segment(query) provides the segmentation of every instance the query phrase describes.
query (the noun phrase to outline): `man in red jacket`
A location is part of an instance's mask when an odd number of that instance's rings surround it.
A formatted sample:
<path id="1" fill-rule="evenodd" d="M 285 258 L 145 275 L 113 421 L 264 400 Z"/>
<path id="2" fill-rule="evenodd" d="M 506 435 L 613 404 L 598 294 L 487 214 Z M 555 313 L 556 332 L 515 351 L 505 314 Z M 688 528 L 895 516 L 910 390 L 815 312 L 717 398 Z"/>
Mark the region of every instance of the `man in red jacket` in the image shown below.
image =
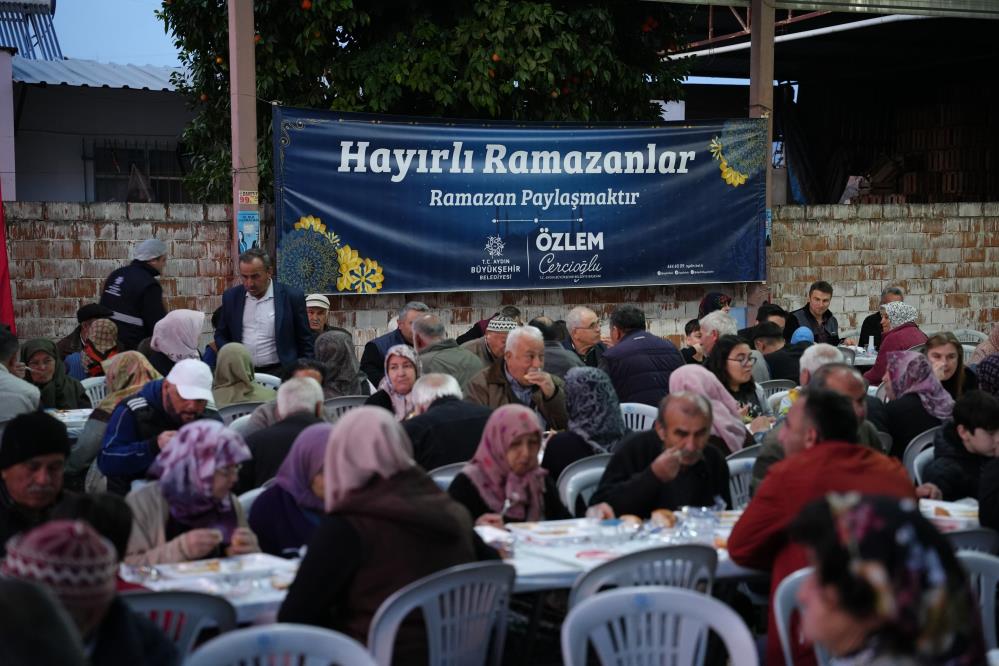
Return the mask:
<path id="1" fill-rule="evenodd" d="M 915 490 L 902 465 L 896 460 L 856 443 L 858 421 L 850 402 L 846 397 L 825 389 L 806 389 L 791 407 L 779 437 L 787 458 L 772 467 L 730 535 L 728 549 L 731 558 L 740 565 L 755 569 L 771 569 L 771 599 L 779 583 L 790 573 L 809 565 L 804 548 L 789 541 L 787 527 L 806 504 L 831 492 L 849 492 L 915 498 Z M 771 605 L 769 616 L 766 664 L 784 664 Z M 796 626 L 791 627 L 795 665 L 815 663 L 812 645 L 800 643 Z"/>

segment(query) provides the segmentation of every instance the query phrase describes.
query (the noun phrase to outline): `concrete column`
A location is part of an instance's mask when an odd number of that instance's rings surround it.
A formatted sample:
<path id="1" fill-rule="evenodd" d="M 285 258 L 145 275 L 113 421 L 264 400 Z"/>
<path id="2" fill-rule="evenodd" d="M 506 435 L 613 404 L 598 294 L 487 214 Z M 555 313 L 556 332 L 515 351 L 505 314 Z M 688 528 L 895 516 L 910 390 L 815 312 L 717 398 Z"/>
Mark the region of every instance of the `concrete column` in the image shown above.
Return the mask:
<path id="1" fill-rule="evenodd" d="M 0 48 L 0 184 L 4 201 L 15 201 L 17 197 L 16 191 L 14 109 L 12 70 L 12 59 L 14 51 L 10 49 Z"/>
<path id="2" fill-rule="evenodd" d="M 233 272 L 238 274 L 238 256 L 239 230 L 237 222 L 239 211 L 259 211 L 258 203 L 240 202 L 240 191 L 251 192 L 257 197 L 258 185 L 257 125 L 256 112 L 253 0 L 228 0 L 230 89 L 232 140 L 233 188 L 232 250 Z"/>

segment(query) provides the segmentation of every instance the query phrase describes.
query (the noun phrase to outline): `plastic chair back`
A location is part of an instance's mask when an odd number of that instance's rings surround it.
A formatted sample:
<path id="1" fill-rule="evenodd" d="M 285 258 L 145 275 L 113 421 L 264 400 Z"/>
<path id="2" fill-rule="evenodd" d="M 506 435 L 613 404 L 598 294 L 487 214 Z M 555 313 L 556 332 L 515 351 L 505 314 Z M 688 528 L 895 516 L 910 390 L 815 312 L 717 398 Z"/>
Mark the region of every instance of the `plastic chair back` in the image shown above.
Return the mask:
<path id="1" fill-rule="evenodd" d="M 881 446 L 882 452 L 887 454 L 892 449 L 893 440 L 890 434 L 882 431 L 878 431 L 877 435 Z"/>
<path id="2" fill-rule="evenodd" d="M 501 663 L 506 631 L 508 602 L 515 578 L 515 569 L 510 565 L 494 562 L 478 562 L 452 567 L 426 577 L 402 588 L 383 602 L 371 622 L 368 635 L 368 645 L 375 662 L 383 666 L 390 666 L 397 632 L 404 619 L 414 610 L 421 609 L 427 634 L 428 664 L 489 664 L 497 666 Z"/>
<path id="3" fill-rule="evenodd" d="M 89 377 L 80 381 L 91 403 L 92 407 L 96 408 L 99 403 L 106 397 L 107 391 L 107 385 L 105 376 L 99 377 Z"/>
<path id="4" fill-rule="evenodd" d="M 964 550 L 980 552 L 993 555 L 999 554 L 999 532 L 989 528 L 979 527 L 952 531 L 945 533 L 945 537 L 955 550 Z"/>
<path id="5" fill-rule="evenodd" d="M 264 403 L 260 401 L 248 402 L 233 404 L 217 409 L 225 425 L 228 426 L 239 417 L 250 414 L 259 406 Z"/>
<path id="6" fill-rule="evenodd" d="M 241 435 L 245 437 L 247 433 L 245 432 L 249 426 L 252 415 L 250 414 L 246 414 L 238 417 L 228 424 L 229 428 L 237 432 Z"/>
<path id="7" fill-rule="evenodd" d="M 813 573 L 812 567 L 805 567 L 794 572 L 781 581 L 773 595 L 773 606 L 778 635 L 786 666 L 794 666 L 790 634 L 791 616 L 793 611 L 798 609 L 797 592 L 804 580 Z M 828 664 L 830 660 L 824 649 L 816 645 L 815 650 L 817 662 L 822 666 Z"/>
<path id="8" fill-rule="evenodd" d="M 298 666 L 328 666 L 332 664 L 347 666 L 375 666 L 375 661 L 363 645 L 345 635 L 325 628 L 289 623 L 277 623 L 240 629 L 215 638 L 199 648 L 184 662 L 186 666 L 227 666 L 239 664 L 294 664 Z"/>
<path id="9" fill-rule="evenodd" d="M 569 512 L 574 515 L 577 499 L 581 494 L 587 503 L 595 491 L 606 467 L 613 454 L 597 454 L 576 461 L 565 467 L 557 480 L 557 486 L 559 497 Z"/>
<path id="10" fill-rule="evenodd" d="M 255 373 L 253 382 L 262 386 L 276 390 L 277 390 L 282 382 L 281 378 L 267 373 Z"/>
<path id="11" fill-rule="evenodd" d="M 881 402 L 886 403 L 890 401 L 887 391 L 888 391 L 888 382 L 885 381 L 880 384 L 877 389 L 875 395 Z"/>
<path id="12" fill-rule="evenodd" d="M 268 487 L 264 485 L 247 491 L 238 496 L 239 503 L 245 516 L 249 516 L 253 503 L 262 492 Z"/>
<path id="13" fill-rule="evenodd" d="M 456 476 L 461 472 L 467 462 L 459 462 L 438 467 L 428 472 L 428 474 L 441 490 L 446 492 Z"/>
<path id="14" fill-rule="evenodd" d="M 750 490 L 753 468 L 756 458 L 740 458 L 736 459 L 727 459 L 729 469 L 730 483 L 730 492 L 732 503 L 732 509 L 744 509 L 750 501 Z"/>
<path id="15" fill-rule="evenodd" d="M 190 653 L 201 631 L 206 628 L 217 627 L 221 633 L 232 631 L 236 626 L 236 612 L 232 605 L 222 597 L 198 592 L 176 591 L 164 591 L 160 592 L 127 592 L 121 594 L 121 598 L 132 611 L 149 618 L 174 643 L 182 657 Z"/>
<path id="16" fill-rule="evenodd" d="M 841 346 L 836 348 L 841 352 L 844 360 L 843 362 L 851 366 L 855 365 L 856 350 L 848 347 L 843 347 Z"/>
<path id="17" fill-rule="evenodd" d="M 916 480 L 915 464 L 916 459 L 923 450 L 932 446 L 934 438 L 941 426 L 936 426 L 917 435 L 911 440 L 904 450 L 902 461 L 905 468 L 911 479 Z"/>
<path id="18" fill-rule="evenodd" d="M 586 666 L 587 645 L 592 645 L 600 664 L 697 664 L 703 661 L 707 645 L 704 635 L 710 628 L 725 645 L 731 666 L 759 666 L 757 651 L 752 635 L 740 617 L 725 604 L 705 594 L 683 589 L 642 586 L 604 592 L 582 601 L 571 609 L 562 625 L 561 634 L 562 655 L 566 666 Z"/>
<path id="19" fill-rule="evenodd" d="M 759 456 L 762 449 L 762 444 L 755 444 L 739 450 L 727 456 L 725 460 L 735 460 L 747 458 L 755 460 Z"/>
<path id="20" fill-rule="evenodd" d="M 714 548 L 704 545 L 689 544 L 658 547 L 627 554 L 599 565 L 579 577 L 571 589 L 569 597 L 569 609 L 596 594 L 606 587 L 666 586 L 688 589 L 710 595 L 717 566 L 717 552 Z"/>
<path id="21" fill-rule="evenodd" d="M 913 479 L 917 485 L 923 484 L 923 475 L 926 468 L 929 464 L 934 459 L 935 455 L 934 448 L 930 446 L 919 452 L 913 462 Z"/>
<path id="22" fill-rule="evenodd" d="M 925 354 L 926 350 L 926 343 L 921 344 L 910 347 L 907 351 L 910 351 L 922 354 Z"/>
<path id="23" fill-rule="evenodd" d="M 978 345 L 970 344 L 962 344 L 963 356 L 963 361 L 966 366 L 970 364 L 973 355 Z"/>
<path id="24" fill-rule="evenodd" d="M 797 383 L 791 380 L 779 379 L 778 379 L 761 382 L 759 384 L 763 389 L 767 397 L 768 397 L 780 391 L 788 391 L 797 387 Z"/>
<path id="25" fill-rule="evenodd" d="M 646 431 L 652 429 L 654 422 L 658 415 L 658 411 L 655 407 L 639 403 L 621 403 L 620 407 L 625 426 L 632 431 Z"/>
<path id="26" fill-rule="evenodd" d="M 970 586 L 975 593 L 980 610 L 984 636 L 987 650 L 997 649 L 996 613 L 996 589 L 999 582 L 999 558 L 994 555 L 980 552 L 962 550 L 956 553 L 958 559 L 968 574 Z"/>
<path id="27" fill-rule="evenodd" d="M 355 407 L 364 405 L 369 396 L 356 395 L 358 396 L 344 396 L 328 399 L 324 401 L 324 406 L 327 416 L 334 420 L 338 419 L 347 411 Z"/>
<path id="28" fill-rule="evenodd" d="M 791 392 L 788 390 L 781 390 L 767 397 L 767 401 L 771 412 L 776 415 L 779 409 L 781 401 Z"/>
<path id="29" fill-rule="evenodd" d="M 988 339 L 988 335 L 980 331 L 969 329 L 957 329 L 952 332 L 959 342 L 974 346 Z"/>

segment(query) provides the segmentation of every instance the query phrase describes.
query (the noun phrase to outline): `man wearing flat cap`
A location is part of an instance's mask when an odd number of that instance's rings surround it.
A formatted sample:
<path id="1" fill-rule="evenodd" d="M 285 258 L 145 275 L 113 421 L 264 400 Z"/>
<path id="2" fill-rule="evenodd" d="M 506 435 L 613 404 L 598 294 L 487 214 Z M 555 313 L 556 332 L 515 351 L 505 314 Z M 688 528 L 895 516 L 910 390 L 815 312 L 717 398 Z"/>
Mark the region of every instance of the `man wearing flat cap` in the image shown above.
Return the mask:
<path id="1" fill-rule="evenodd" d="M 114 313 L 111 309 L 96 303 L 88 303 L 79 308 L 76 313 L 78 325 L 71 333 L 57 342 L 57 349 L 62 359 L 74 353 L 80 352 L 83 348 L 83 341 L 92 323 L 100 319 L 110 319 Z"/>
<path id="2" fill-rule="evenodd" d="M 62 422 L 42 411 L 17 416 L 7 423 L 0 441 L 0 556 L 4 555 L 4 547 L 10 537 L 30 529 L 46 521 L 51 510 L 61 498 L 63 490 L 63 471 L 70 448 L 66 427 Z"/>
<path id="3" fill-rule="evenodd" d="M 112 272 L 105 281 L 100 303 L 112 311 L 110 318 L 116 322 L 118 330 L 119 347 L 122 351 L 135 349 L 142 340 L 152 335 L 155 324 L 166 315 L 161 286 L 156 278 L 162 273 L 166 264 L 167 245 L 163 242 L 154 238 L 143 241 L 136 246 L 131 263 Z"/>

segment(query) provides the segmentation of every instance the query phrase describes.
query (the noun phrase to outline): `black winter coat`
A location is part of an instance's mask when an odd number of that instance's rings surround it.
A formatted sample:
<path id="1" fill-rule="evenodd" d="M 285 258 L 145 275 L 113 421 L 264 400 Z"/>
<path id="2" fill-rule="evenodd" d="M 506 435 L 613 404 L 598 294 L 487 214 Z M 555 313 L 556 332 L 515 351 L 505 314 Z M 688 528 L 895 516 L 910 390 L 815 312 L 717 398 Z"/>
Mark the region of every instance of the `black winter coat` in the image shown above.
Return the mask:
<path id="1" fill-rule="evenodd" d="M 600 362 L 600 367 L 608 373 L 621 403 L 639 403 L 656 406 L 669 390 L 669 379 L 672 372 L 686 364 L 678 349 L 672 343 L 646 331 L 633 331 L 625 336 L 612 347 L 605 351 Z"/>
<path id="2" fill-rule="evenodd" d="M 944 501 L 953 501 L 966 497 L 979 498 L 979 483 L 983 469 L 992 458 L 974 454 L 965 448 L 952 422 L 948 422 L 944 427 L 937 431 L 933 446 L 934 450 L 934 458 L 927 466 L 922 475 L 922 480 L 936 485 L 941 490 Z"/>

